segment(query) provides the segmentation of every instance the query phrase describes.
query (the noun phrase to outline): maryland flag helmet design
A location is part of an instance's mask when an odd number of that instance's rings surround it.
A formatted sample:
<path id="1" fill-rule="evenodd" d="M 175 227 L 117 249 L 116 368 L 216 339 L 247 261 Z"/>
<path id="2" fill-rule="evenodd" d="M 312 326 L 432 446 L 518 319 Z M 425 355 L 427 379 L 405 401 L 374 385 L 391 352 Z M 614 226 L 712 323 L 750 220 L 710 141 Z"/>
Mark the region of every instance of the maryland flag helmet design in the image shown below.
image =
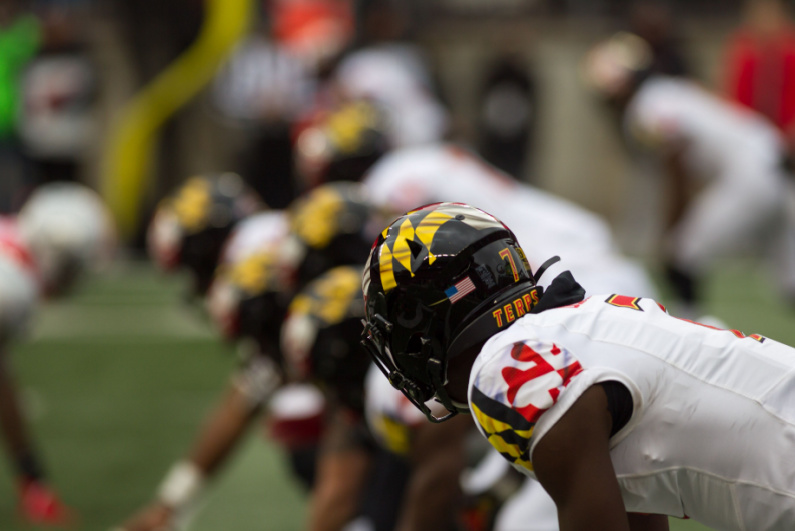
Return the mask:
<path id="1" fill-rule="evenodd" d="M 298 134 L 296 141 L 296 163 L 308 186 L 315 186 L 325 182 L 346 181 L 359 181 L 373 164 L 390 149 L 390 144 L 387 133 L 388 127 L 384 112 L 372 102 L 362 99 L 349 101 L 330 111 L 319 115 Z"/>
<path id="2" fill-rule="evenodd" d="M 363 274 L 366 322 L 363 341 L 377 364 L 387 376 L 394 387 L 400 390 L 431 420 L 437 422 L 447 419 L 463 408 L 453 403 L 445 391 L 448 361 L 467 352 L 529 311 L 538 300 L 538 290 L 524 254 L 511 230 L 493 216 L 468 205 L 456 203 L 437 203 L 408 212 L 396 220 L 377 237 Z M 442 418 L 433 416 L 425 402 L 435 397 L 451 412 Z"/>
<path id="3" fill-rule="evenodd" d="M 371 360 L 358 341 L 362 329 L 361 320 L 364 315 L 361 287 L 361 265 L 355 266 L 341 266 L 330 270 L 308 284 L 292 301 L 282 328 L 281 337 L 282 351 L 285 357 L 288 373 L 296 379 L 315 381 L 335 400 L 354 412 L 363 415 L 364 379 Z"/>
<path id="4" fill-rule="evenodd" d="M 355 183 L 338 182 L 320 186 L 295 200 L 288 210 L 290 231 L 305 249 L 305 255 L 298 271 L 298 280 L 301 285 L 333 267 L 344 265 L 364 264 L 379 227 L 379 220 L 377 211 L 368 201 L 362 185 Z"/>
<path id="5" fill-rule="evenodd" d="M 196 293 L 203 295 L 208 289 L 225 240 L 235 225 L 244 218 L 264 208 L 264 204 L 256 193 L 248 187 L 239 175 L 232 173 L 219 173 L 192 177 L 170 195 L 161 201 L 148 228 L 147 243 L 149 254 L 162 269 L 169 271 L 182 267 L 193 273 Z"/>

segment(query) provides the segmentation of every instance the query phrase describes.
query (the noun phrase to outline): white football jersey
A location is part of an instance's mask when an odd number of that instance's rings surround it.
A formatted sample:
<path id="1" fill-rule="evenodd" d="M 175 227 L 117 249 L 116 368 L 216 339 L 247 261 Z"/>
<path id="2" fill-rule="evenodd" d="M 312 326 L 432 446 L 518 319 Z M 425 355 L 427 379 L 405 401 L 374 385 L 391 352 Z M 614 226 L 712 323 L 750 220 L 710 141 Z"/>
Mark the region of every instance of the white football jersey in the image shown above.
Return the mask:
<path id="1" fill-rule="evenodd" d="M 612 291 L 655 297 L 655 288 L 641 267 L 619 254 L 608 225 L 603 219 L 572 203 L 513 179 L 471 153 L 453 145 L 437 144 L 428 146 L 397 150 L 383 157 L 368 173 L 363 182 L 370 198 L 377 205 L 396 213 L 402 213 L 426 204 L 444 201 L 465 203 L 479 208 L 495 216 L 513 230 L 534 270 L 550 257 L 557 255 L 563 260 L 550 273 L 569 269 L 589 293 Z"/>
<path id="2" fill-rule="evenodd" d="M 681 142 L 687 144 L 685 160 L 695 174 L 704 178 L 716 176 L 721 178 L 758 180 L 761 168 L 775 168 L 780 162 L 783 144 L 776 129 L 759 114 L 714 95 L 691 81 L 660 76 L 651 78 L 642 83 L 626 110 L 625 127 L 630 138 L 642 145 L 656 149 L 667 149 Z M 750 166 L 757 171 L 744 171 Z"/>
<path id="3" fill-rule="evenodd" d="M 425 415 L 410 402 L 403 393 L 394 388 L 375 365 L 371 365 L 365 381 L 365 418 L 369 429 L 378 445 L 396 455 L 407 456 L 410 450 L 413 430 L 428 423 Z M 527 478 L 523 487 L 507 501 L 505 507 L 499 510 L 495 531 L 515 531 L 519 529 L 529 531 L 558 531 L 557 512 L 554 502 L 535 479 Z M 462 490 L 474 495 L 494 487 L 504 476 L 504 472 L 497 462 L 493 462 L 492 458 L 497 452 L 489 452 L 475 468 L 467 470 L 462 477 Z M 432 400 L 426 403 L 436 415 L 440 416 L 448 412 L 437 402 Z"/>
<path id="4" fill-rule="evenodd" d="M 789 459 L 795 438 L 795 349 L 759 335 L 746 336 L 737 330 L 721 330 L 670 316 L 655 300 L 613 295 L 595 295 L 580 303 L 525 316 L 486 343 L 471 372 L 469 398 L 472 414 L 481 432 L 518 469 L 532 476 L 532 450 L 586 389 L 599 382 L 614 381 L 624 384 L 632 396 L 634 407 L 630 421 L 610 439 L 611 456 L 627 511 L 690 517 L 712 528 L 724 530 L 791 530 L 795 524 L 795 461 Z"/>

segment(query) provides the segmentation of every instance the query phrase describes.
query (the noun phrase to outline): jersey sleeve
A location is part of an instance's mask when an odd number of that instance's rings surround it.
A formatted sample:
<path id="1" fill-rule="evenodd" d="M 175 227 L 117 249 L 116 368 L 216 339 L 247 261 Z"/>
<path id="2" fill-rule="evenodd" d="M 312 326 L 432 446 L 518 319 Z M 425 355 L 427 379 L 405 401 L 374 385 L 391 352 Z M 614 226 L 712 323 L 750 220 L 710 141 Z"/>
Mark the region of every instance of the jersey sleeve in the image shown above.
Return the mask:
<path id="1" fill-rule="evenodd" d="M 472 376 L 469 396 L 471 411 L 479 429 L 494 448 L 516 467 L 527 472 L 533 472 L 530 453 L 535 426 L 544 413 L 556 404 L 562 392 L 583 369 L 578 360 L 567 350 L 549 342 L 521 341 L 501 348 Z"/>

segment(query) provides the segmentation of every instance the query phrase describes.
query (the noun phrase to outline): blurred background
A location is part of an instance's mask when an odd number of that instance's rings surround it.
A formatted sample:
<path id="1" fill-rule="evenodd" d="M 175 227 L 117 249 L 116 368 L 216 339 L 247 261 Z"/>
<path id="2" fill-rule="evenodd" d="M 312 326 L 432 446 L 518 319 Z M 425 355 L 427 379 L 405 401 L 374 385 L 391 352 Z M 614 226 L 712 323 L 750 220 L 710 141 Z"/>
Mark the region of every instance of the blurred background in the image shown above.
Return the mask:
<path id="1" fill-rule="evenodd" d="M 55 0 L 0 0 L 0 212 L 13 217 L 38 186 L 55 181 L 79 182 L 98 192 L 112 213 L 120 249 L 111 265 L 85 278 L 71 296 L 47 301 L 38 311 L 30 335 L 10 348 L 24 411 L 50 477 L 64 501 L 81 515 L 75 529 L 102 530 L 121 523 L 148 499 L 167 468 L 188 445 L 235 363 L 233 348 L 214 332 L 202 310 L 186 301 L 190 280 L 185 273 L 163 276 L 146 256 L 146 232 L 159 202 L 190 175 L 235 171 L 273 208 L 283 208 L 313 183 L 296 163 L 296 130 L 328 96 L 328 84 L 349 55 L 382 42 L 404 42 L 424 63 L 427 90 L 443 109 L 442 138 L 464 145 L 515 178 L 562 197 L 606 218 L 622 252 L 645 263 L 666 299 L 658 240 L 663 224 L 658 171 L 632 156 L 611 113 L 585 85 L 581 61 L 593 44 L 620 30 L 631 30 L 651 43 L 660 72 L 688 77 L 715 94 L 758 109 L 789 136 L 789 102 L 795 102 L 795 40 L 788 19 L 792 4 L 759 0 Z M 303 529 L 306 493 L 290 474 L 283 456 L 256 428 L 214 484 L 190 530 Z M 704 310 L 734 327 L 794 343 L 792 301 L 780 298 L 766 282 L 768 273 L 752 256 L 722 260 L 704 289 Z M 21 529 L 13 463 L 0 476 L 0 530 Z M 350 82 L 365 87 L 380 75 L 376 57 L 374 71 L 349 69 Z M 744 51 L 757 45 L 774 50 L 749 70 Z M 673 529 L 705 529 L 694 524 L 675 523 Z M 423 135 L 405 128 L 400 131 L 415 141 Z M 758 13 L 750 4 L 774 4 Z M 419 99 L 405 104 L 414 110 L 425 103 Z"/>

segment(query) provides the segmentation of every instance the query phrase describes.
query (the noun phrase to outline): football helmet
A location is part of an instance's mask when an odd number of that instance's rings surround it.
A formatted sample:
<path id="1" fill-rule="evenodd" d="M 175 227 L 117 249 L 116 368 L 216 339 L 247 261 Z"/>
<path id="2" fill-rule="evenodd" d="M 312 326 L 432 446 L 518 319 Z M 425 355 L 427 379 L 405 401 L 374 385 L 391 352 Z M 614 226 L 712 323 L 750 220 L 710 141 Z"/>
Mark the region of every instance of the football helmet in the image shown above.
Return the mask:
<path id="1" fill-rule="evenodd" d="M 348 408 L 360 414 L 364 412 L 363 396 L 365 376 L 371 360 L 359 343 L 364 313 L 361 286 L 361 266 L 340 266 L 327 272 L 311 282 L 290 304 L 287 317 L 282 327 L 281 344 L 289 374 L 297 379 L 314 381 L 330 395 Z"/>
<path id="2" fill-rule="evenodd" d="M 373 241 L 378 232 L 381 221 L 377 209 L 368 202 L 363 186 L 357 183 L 339 182 L 321 185 L 298 199 L 289 207 L 290 231 L 306 250 L 297 275 L 299 286 L 303 286 L 307 282 L 333 267 L 343 265 L 364 264 Z"/>
<path id="3" fill-rule="evenodd" d="M 244 338 L 254 339 L 260 352 L 278 357 L 278 340 L 281 324 L 289 302 L 295 291 L 295 274 L 304 249 L 290 237 L 287 216 L 283 211 L 265 211 L 249 217 L 239 222 L 223 246 L 224 250 L 205 301 L 209 313 L 227 339 L 234 340 Z"/>
<path id="4" fill-rule="evenodd" d="M 163 270 L 170 271 L 183 267 L 190 271 L 194 278 L 194 291 L 200 295 L 205 294 L 212 280 L 213 274 L 225 240 L 237 222 L 264 207 L 258 195 L 246 185 L 239 175 L 232 172 L 191 177 L 175 193 L 161 201 L 156 210 L 147 232 L 147 246 L 149 254 Z"/>
<path id="5" fill-rule="evenodd" d="M 448 362 L 458 356 L 467 353 L 529 311 L 538 301 L 540 291 L 524 254 L 511 230 L 494 217 L 479 209 L 461 203 L 436 203 L 408 212 L 393 222 L 376 239 L 363 273 L 366 318 L 363 341 L 376 363 L 394 387 L 402 391 L 431 421 L 440 422 L 467 408 L 453 401 L 446 392 Z M 433 397 L 441 402 L 450 413 L 442 417 L 435 417 L 425 403 Z"/>
<path id="6" fill-rule="evenodd" d="M 67 291 L 85 270 L 101 268 L 109 263 L 115 249 L 116 234 L 111 215 L 99 195 L 84 185 L 72 182 L 54 182 L 38 187 L 23 205 L 17 217 L 21 239 L 26 242 L 35 261 L 45 293 L 49 295 L 57 295 Z"/>
<path id="7" fill-rule="evenodd" d="M 586 86 L 608 99 L 619 97 L 632 89 L 648 72 L 652 65 L 653 59 L 653 53 L 649 44 L 642 38 L 632 33 L 620 31 L 607 40 L 597 44 L 588 52 L 582 64 L 582 76 L 585 82 Z"/>
<path id="8" fill-rule="evenodd" d="M 296 166 L 309 188 L 325 182 L 344 181 L 359 181 L 370 167 L 389 149 L 384 114 L 375 106 L 367 100 L 353 100 L 330 112 L 322 113 L 299 132 L 296 138 Z"/>

